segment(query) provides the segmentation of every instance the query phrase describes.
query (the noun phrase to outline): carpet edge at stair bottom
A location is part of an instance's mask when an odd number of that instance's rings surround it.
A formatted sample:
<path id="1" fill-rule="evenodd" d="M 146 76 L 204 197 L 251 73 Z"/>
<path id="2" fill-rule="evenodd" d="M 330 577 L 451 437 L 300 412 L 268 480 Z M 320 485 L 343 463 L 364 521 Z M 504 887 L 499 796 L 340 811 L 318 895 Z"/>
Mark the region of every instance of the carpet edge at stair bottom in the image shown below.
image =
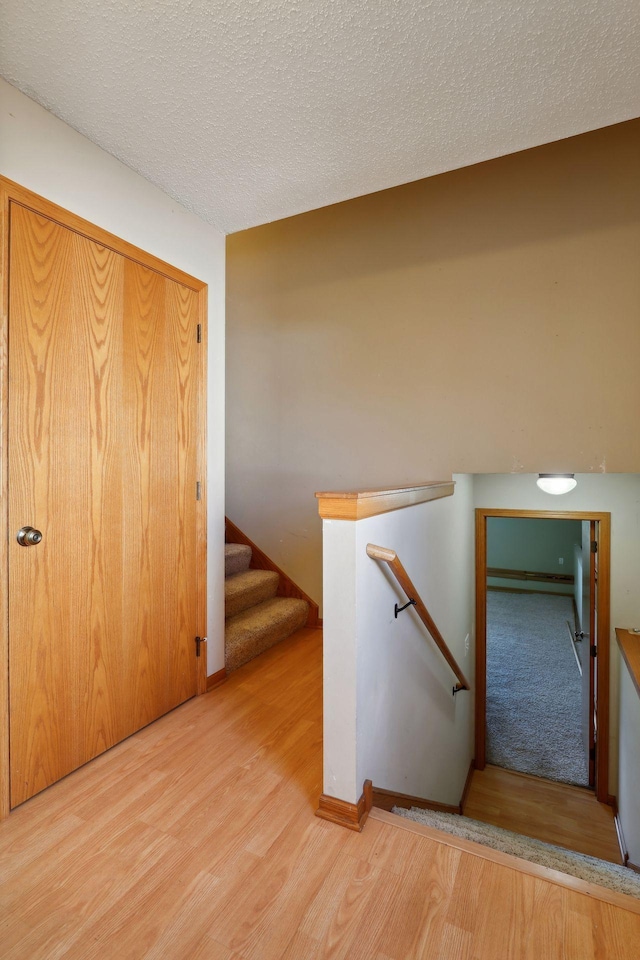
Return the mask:
<path id="1" fill-rule="evenodd" d="M 266 601 L 227 620 L 225 630 L 225 662 L 227 673 L 230 673 L 287 637 L 306 624 L 308 613 L 308 604 L 302 600 L 277 597 Z"/>
<path id="2" fill-rule="evenodd" d="M 521 835 L 497 826 L 457 815 L 413 807 L 409 809 L 394 807 L 391 812 L 395 814 L 441 831 L 488 847 L 609 889 L 640 899 L 640 877 L 624 866 Z"/>

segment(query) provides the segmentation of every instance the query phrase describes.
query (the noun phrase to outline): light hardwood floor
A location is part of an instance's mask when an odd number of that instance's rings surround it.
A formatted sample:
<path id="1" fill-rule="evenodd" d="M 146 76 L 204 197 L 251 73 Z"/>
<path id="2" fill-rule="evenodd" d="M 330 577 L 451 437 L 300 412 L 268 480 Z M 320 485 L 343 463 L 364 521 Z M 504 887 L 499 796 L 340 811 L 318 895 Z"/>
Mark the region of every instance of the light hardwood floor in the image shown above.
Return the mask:
<path id="1" fill-rule="evenodd" d="M 360 835 L 314 817 L 321 786 L 321 632 L 305 630 L 232 675 L 226 685 L 187 703 L 15 810 L 0 826 L 1 888 L 0 954 L 4 960 L 142 960 L 316 960 L 326 958 L 469 960 L 637 958 L 640 939 L 640 914 L 500 864 L 394 823 L 393 815 L 374 811 Z"/>
<path id="2" fill-rule="evenodd" d="M 583 788 L 553 782 L 488 765 L 483 771 L 474 771 L 464 809 L 465 816 L 501 827 L 534 838 L 616 863 L 622 863 L 612 808 L 597 801 L 593 792 Z"/>

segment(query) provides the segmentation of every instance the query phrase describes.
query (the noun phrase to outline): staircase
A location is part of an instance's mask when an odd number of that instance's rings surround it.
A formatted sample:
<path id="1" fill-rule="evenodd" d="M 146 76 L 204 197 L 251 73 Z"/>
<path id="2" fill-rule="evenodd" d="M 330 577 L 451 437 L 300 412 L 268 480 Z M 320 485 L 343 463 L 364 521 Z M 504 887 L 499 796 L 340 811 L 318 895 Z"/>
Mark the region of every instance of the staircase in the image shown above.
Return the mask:
<path id="1" fill-rule="evenodd" d="M 225 543 L 225 669 L 229 674 L 290 635 L 307 623 L 309 605 L 304 600 L 277 596 L 281 576 L 274 570 L 251 569 L 252 549 L 248 545 L 236 543 Z"/>
<path id="2" fill-rule="evenodd" d="M 407 809 L 396 806 L 392 808 L 392 813 L 428 827 L 471 841 L 616 891 L 640 899 L 640 875 L 623 866 L 517 834 L 499 827 L 458 815 L 414 807 Z"/>

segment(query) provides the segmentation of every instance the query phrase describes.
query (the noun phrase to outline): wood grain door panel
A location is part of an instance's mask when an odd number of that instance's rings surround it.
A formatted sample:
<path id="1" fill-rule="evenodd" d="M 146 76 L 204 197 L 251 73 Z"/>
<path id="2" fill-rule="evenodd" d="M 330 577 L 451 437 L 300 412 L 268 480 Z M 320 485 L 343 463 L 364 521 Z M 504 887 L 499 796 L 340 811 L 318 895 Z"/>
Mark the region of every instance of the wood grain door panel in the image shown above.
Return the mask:
<path id="1" fill-rule="evenodd" d="M 9 653 L 11 806 L 15 806 L 195 693 L 196 576 L 197 348 L 198 297 L 192 289 L 17 204 L 11 204 L 9 359 Z M 41 529 L 43 543 L 24 549 L 14 535 L 26 523 Z"/>

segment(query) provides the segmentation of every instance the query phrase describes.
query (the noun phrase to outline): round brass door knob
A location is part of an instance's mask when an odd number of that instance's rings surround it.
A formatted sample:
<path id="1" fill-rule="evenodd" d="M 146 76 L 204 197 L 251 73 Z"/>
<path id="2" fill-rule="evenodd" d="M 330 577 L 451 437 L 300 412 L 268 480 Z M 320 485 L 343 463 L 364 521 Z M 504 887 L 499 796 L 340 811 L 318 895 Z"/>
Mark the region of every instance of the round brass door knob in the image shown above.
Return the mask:
<path id="1" fill-rule="evenodd" d="M 18 531 L 17 538 L 18 543 L 23 546 L 31 546 L 39 544 L 43 540 L 42 532 L 30 526 L 25 526 Z"/>

